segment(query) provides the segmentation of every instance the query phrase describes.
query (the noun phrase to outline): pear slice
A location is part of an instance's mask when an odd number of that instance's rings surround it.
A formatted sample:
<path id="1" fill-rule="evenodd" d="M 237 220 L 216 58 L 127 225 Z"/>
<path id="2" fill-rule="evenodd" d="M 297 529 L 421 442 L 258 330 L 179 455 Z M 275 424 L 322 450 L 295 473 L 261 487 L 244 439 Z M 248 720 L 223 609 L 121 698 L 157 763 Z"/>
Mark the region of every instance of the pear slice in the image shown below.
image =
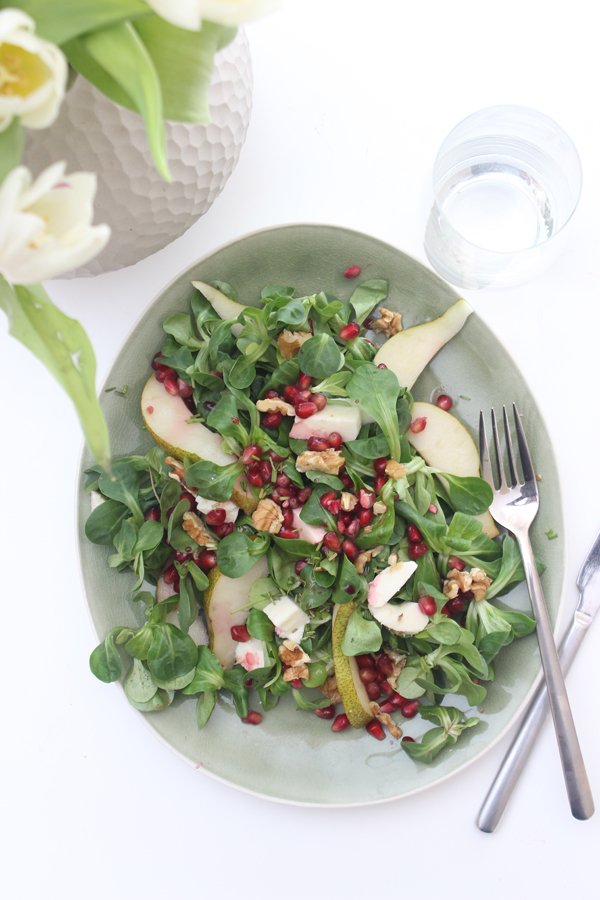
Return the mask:
<path id="1" fill-rule="evenodd" d="M 478 477 L 480 473 L 479 455 L 476 445 L 468 431 L 455 416 L 433 404 L 425 402 L 414 402 L 412 410 L 412 419 L 426 418 L 426 425 L 422 431 L 415 433 L 408 431 L 407 438 L 411 444 L 423 458 L 427 464 L 453 475 L 465 477 Z M 500 534 L 489 512 L 474 517 L 481 522 L 485 534 L 492 538 Z"/>
<path id="2" fill-rule="evenodd" d="M 235 662 L 237 642 L 231 637 L 231 626 L 244 624 L 248 616 L 248 609 L 244 608 L 248 601 L 250 588 L 257 579 L 268 575 L 267 559 L 263 556 L 251 569 L 239 578 L 231 578 L 222 574 L 218 568 L 213 568 L 209 574 L 209 585 L 204 595 L 204 605 L 210 640 L 209 645 L 225 669 L 231 668 Z"/>
<path id="3" fill-rule="evenodd" d="M 374 357 L 374 363 L 378 365 L 383 363 L 396 374 L 400 385 L 410 389 L 428 363 L 447 342 L 458 333 L 473 310 L 464 299 L 459 299 L 438 318 L 406 329 L 391 337 L 384 343 Z"/>
<path id="4" fill-rule="evenodd" d="M 296 417 L 290 433 L 290 438 L 307 439 L 312 436 L 321 437 L 326 437 L 332 432 L 337 432 L 341 435 L 344 442 L 355 440 L 358 436 L 361 425 L 361 412 L 357 406 L 339 402 L 331 401 L 324 408 L 308 418 L 302 418 Z"/>
<path id="5" fill-rule="evenodd" d="M 209 284 L 201 281 L 192 281 L 192 285 L 201 293 L 212 306 L 215 311 L 223 320 L 236 319 L 246 306 L 233 300 L 216 288 Z M 243 326 L 239 323 L 234 323 L 231 329 L 233 335 L 237 337 L 241 331 Z"/>
<path id="6" fill-rule="evenodd" d="M 173 456 L 181 459 L 185 456 L 195 460 L 203 459 L 222 466 L 235 462 L 237 458 L 223 450 L 221 436 L 211 431 L 200 422 L 187 422 L 192 414 L 180 396 L 169 394 L 152 374 L 144 387 L 141 398 L 141 410 L 146 428 L 157 444 Z M 232 500 L 248 514 L 256 508 L 258 500 L 238 481 L 235 485 Z"/>
<path id="7" fill-rule="evenodd" d="M 378 622 L 397 634 L 416 634 L 423 630 L 429 623 L 429 617 L 422 612 L 417 602 L 407 601 L 399 604 L 387 603 L 379 607 L 370 607 L 371 614 Z"/>
<path id="8" fill-rule="evenodd" d="M 334 667 L 338 691 L 341 697 L 345 712 L 351 724 L 355 727 L 362 727 L 373 719 L 369 698 L 364 685 L 360 679 L 358 665 L 355 658 L 346 656 L 342 651 L 342 644 L 348 622 L 355 607 L 355 603 L 349 603 L 334 606 L 332 633 L 332 644 Z"/>
<path id="9" fill-rule="evenodd" d="M 413 561 L 400 561 L 383 569 L 370 583 L 368 589 L 368 603 L 370 610 L 374 607 L 383 607 L 393 596 L 397 594 L 400 590 L 417 570 L 417 564 Z"/>

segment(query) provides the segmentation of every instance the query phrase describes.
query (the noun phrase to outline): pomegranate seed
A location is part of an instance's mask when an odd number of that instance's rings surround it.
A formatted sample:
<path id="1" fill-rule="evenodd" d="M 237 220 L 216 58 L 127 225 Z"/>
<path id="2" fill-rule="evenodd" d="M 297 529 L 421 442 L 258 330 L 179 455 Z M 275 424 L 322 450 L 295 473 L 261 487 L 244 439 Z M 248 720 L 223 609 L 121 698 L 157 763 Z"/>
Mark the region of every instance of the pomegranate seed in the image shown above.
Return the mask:
<path id="1" fill-rule="evenodd" d="M 246 467 L 254 463 L 262 457 L 262 451 L 259 445 L 251 444 L 244 449 L 241 456 L 241 461 Z"/>
<path id="2" fill-rule="evenodd" d="M 292 679 L 289 683 L 292 688 L 297 690 L 302 688 L 302 680 L 299 678 L 294 678 L 296 679 Z"/>
<path id="3" fill-rule="evenodd" d="M 308 500 L 311 495 L 312 491 L 311 487 L 306 487 L 298 490 L 297 498 L 299 505 L 304 505 Z"/>
<path id="4" fill-rule="evenodd" d="M 345 526 L 345 534 L 351 538 L 355 538 L 358 534 L 360 530 L 360 523 L 358 518 L 354 518 L 349 524 Z"/>
<path id="5" fill-rule="evenodd" d="M 407 699 L 395 691 L 391 691 L 393 692 L 389 696 L 389 700 L 395 708 L 400 708 L 404 703 L 408 702 Z"/>
<path id="6" fill-rule="evenodd" d="M 163 384 L 165 389 L 170 395 L 177 396 L 179 392 L 176 373 L 172 372 L 165 377 Z"/>
<path id="7" fill-rule="evenodd" d="M 458 615 L 464 611 L 464 607 L 465 605 L 461 597 L 456 597 L 451 600 L 446 604 L 449 610 L 449 615 Z"/>
<path id="8" fill-rule="evenodd" d="M 160 362 L 157 361 L 161 358 L 163 358 L 163 354 L 161 352 L 157 352 L 153 358 L 151 363 L 151 367 L 155 370 L 157 370 L 162 367 Z"/>
<path id="9" fill-rule="evenodd" d="M 456 569 L 461 572 L 465 567 L 464 561 L 459 558 L 455 556 L 450 556 L 448 559 L 448 569 Z"/>
<path id="10" fill-rule="evenodd" d="M 297 383 L 297 387 L 301 390 L 305 390 L 310 388 L 313 380 L 312 377 L 304 373 L 301 373 L 298 378 Z"/>
<path id="11" fill-rule="evenodd" d="M 262 423 L 265 428 L 270 429 L 277 429 L 281 423 L 282 419 L 282 414 L 279 412 L 270 412 L 264 414 L 262 418 Z"/>
<path id="12" fill-rule="evenodd" d="M 318 409 L 315 403 L 311 401 L 301 401 L 296 405 L 295 409 L 296 415 L 300 418 L 304 419 L 308 418 L 316 413 Z"/>
<path id="13" fill-rule="evenodd" d="M 382 457 L 374 460 L 373 465 L 374 471 L 378 474 L 385 474 L 385 469 L 390 459 Z"/>
<path id="14" fill-rule="evenodd" d="M 184 563 L 189 561 L 192 557 L 192 553 L 188 552 L 180 551 L 175 552 L 175 559 L 180 563 Z"/>
<path id="15" fill-rule="evenodd" d="M 283 511 L 283 528 L 291 528 L 293 524 L 293 509 L 288 508 Z"/>
<path id="16" fill-rule="evenodd" d="M 401 740 L 402 743 L 411 743 L 415 742 L 415 739 L 409 736 L 403 736 Z"/>
<path id="17" fill-rule="evenodd" d="M 425 428 L 427 423 L 427 417 L 418 417 L 411 422 L 409 426 L 409 430 L 414 434 L 422 432 Z"/>
<path id="18" fill-rule="evenodd" d="M 300 401 L 307 401 L 312 400 L 313 395 L 310 390 L 298 390 L 295 398 L 293 402 L 296 406 Z"/>
<path id="19" fill-rule="evenodd" d="M 379 680 L 379 685 L 381 692 L 387 696 L 392 693 L 392 688 L 387 679 L 384 678 Z"/>
<path id="20" fill-rule="evenodd" d="M 335 705 L 331 704 L 330 706 L 315 709 L 314 712 L 319 718 L 326 719 L 333 719 L 335 715 Z"/>
<path id="21" fill-rule="evenodd" d="M 447 603 L 441 608 L 441 613 L 445 615 L 450 616 L 450 614 L 449 603 Z"/>
<path id="22" fill-rule="evenodd" d="M 234 528 L 234 522 L 226 522 L 221 525 L 217 526 L 213 528 L 214 533 L 220 538 L 226 537 L 233 532 Z"/>
<path id="23" fill-rule="evenodd" d="M 185 399 L 191 397 L 193 393 L 193 390 L 191 386 L 181 378 L 178 378 L 177 383 L 179 396 Z"/>
<path id="24" fill-rule="evenodd" d="M 340 516 L 338 519 L 336 524 L 338 532 L 341 534 L 344 534 L 346 530 L 346 523 L 344 519 Z"/>
<path id="25" fill-rule="evenodd" d="M 428 552 L 428 548 L 426 544 L 421 542 L 409 544 L 408 550 L 408 554 L 411 559 L 414 560 L 424 555 Z"/>
<path id="26" fill-rule="evenodd" d="M 387 700 L 380 704 L 380 711 L 389 714 L 395 711 L 395 708 L 391 701 Z"/>
<path id="27" fill-rule="evenodd" d="M 341 509 L 341 501 L 336 496 L 335 491 L 329 491 L 321 496 L 320 501 L 321 506 L 333 515 L 338 515 Z"/>
<path id="28" fill-rule="evenodd" d="M 326 396 L 320 392 L 310 393 L 310 399 L 314 402 L 317 407 L 318 412 L 322 410 L 326 407 L 328 401 Z"/>
<path id="29" fill-rule="evenodd" d="M 165 378 L 170 374 L 174 373 L 170 368 L 162 365 L 159 365 L 155 372 L 155 376 L 156 380 L 160 383 L 164 383 Z"/>
<path id="30" fill-rule="evenodd" d="M 380 688 L 377 682 L 372 682 L 367 684 L 366 685 L 366 692 L 370 700 L 374 701 L 380 698 Z"/>
<path id="31" fill-rule="evenodd" d="M 354 560 L 358 554 L 358 549 L 352 540 L 344 539 L 342 543 L 342 549 L 347 558 L 351 560 Z M 346 531 L 347 533 L 348 529 L 347 527 Z"/>
<path id="32" fill-rule="evenodd" d="M 416 716 L 420 707 L 420 702 L 417 700 L 407 700 L 401 705 L 400 710 L 401 714 L 406 718 L 412 718 Z"/>
<path id="33" fill-rule="evenodd" d="M 343 591 L 349 595 L 354 595 L 356 592 L 356 588 L 351 584 L 346 584 Z"/>
<path id="34" fill-rule="evenodd" d="M 338 450 L 342 447 L 343 441 L 342 435 L 338 432 L 332 431 L 328 436 L 327 441 L 329 448 Z"/>
<path id="35" fill-rule="evenodd" d="M 352 265 L 347 268 L 343 273 L 344 277 L 350 279 L 359 276 L 362 270 L 361 266 L 357 265 Z"/>
<path id="36" fill-rule="evenodd" d="M 345 473 L 341 473 L 339 476 L 345 489 L 352 491 L 354 487 L 353 481 L 349 475 Z"/>
<path id="37" fill-rule="evenodd" d="M 224 524 L 226 517 L 226 510 L 222 508 L 216 508 L 206 513 L 205 518 L 206 524 L 211 527 L 215 526 L 219 526 Z"/>
<path id="38" fill-rule="evenodd" d="M 448 411 L 452 408 L 453 404 L 453 400 L 449 395 L 445 394 L 440 394 L 435 401 L 437 406 L 443 410 Z"/>
<path id="39" fill-rule="evenodd" d="M 365 728 L 368 733 L 372 736 L 378 740 L 384 740 L 385 734 L 383 728 L 381 724 L 377 719 L 373 719 L 373 720 L 366 724 Z"/>
<path id="40" fill-rule="evenodd" d="M 349 727 L 350 723 L 348 717 L 345 713 L 337 714 L 332 723 L 331 730 L 335 732 L 340 732 L 344 730 Z"/>
<path id="41" fill-rule="evenodd" d="M 286 488 L 290 486 L 291 482 L 290 478 L 283 473 L 279 473 L 277 477 L 275 482 L 278 488 Z"/>
<path id="42" fill-rule="evenodd" d="M 156 521 L 160 521 L 161 515 L 160 509 L 157 505 L 147 510 L 144 517 L 148 520 Z"/>
<path id="43" fill-rule="evenodd" d="M 360 668 L 375 668 L 375 661 L 371 655 L 367 654 L 360 654 L 355 657 L 357 664 Z"/>
<path id="44" fill-rule="evenodd" d="M 250 689 L 254 686 L 254 682 L 252 678 L 249 678 L 244 681 L 244 686 L 249 689 Z"/>
<path id="45" fill-rule="evenodd" d="M 179 500 L 186 500 L 192 508 L 195 504 L 195 497 L 191 493 L 187 492 L 182 492 L 179 496 Z"/>
<path id="46" fill-rule="evenodd" d="M 230 628 L 231 637 L 234 641 L 241 642 L 246 642 L 250 640 L 251 636 L 245 624 L 238 624 L 240 625 L 235 625 Z"/>
<path id="47" fill-rule="evenodd" d="M 270 462 L 266 460 L 262 460 L 258 465 L 258 468 L 262 478 L 264 484 L 268 484 L 271 480 L 273 470 Z"/>
<path id="48" fill-rule="evenodd" d="M 380 493 L 386 483 L 388 479 L 385 475 L 377 475 L 374 481 L 374 490 L 376 494 Z"/>
<path id="49" fill-rule="evenodd" d="M 309 451 L 322 452 L 326 451 L 329 447 L 327 439 L 322 437 L 314 436 L 310 436 L 307 441 L 307 448 Z"/>
<path id="50" fill-rule="evenodd" d="M 165 583 L 169 585 L 173 585 L 178 576 L 175 566 L 172 565 L 165 569 L 162 576 Z"/>
<path id="51" fill-rule="evenodd" d="M 351 322 L 340 329 L 339 334 L 340 339 L 346 341 L 351 340 L 355 338 L 359 335 L 360 331 L 360 325 L 355 322 Z"/>
<path id="52" fill-rule="evenodd" d="M 328 550 L 338 553 L 341 549 L 341 543 L 338 536 L 333 532 L 328 532 L 324 535 L 323 542 L 323 546 Z"/>
<path id="53" fill-rule="evenodd" d="M 358 519 L 360 527 L 363 528 L 370 524 L 373 518 L 373 511 L 370 509 L 361 509 L 358 516 Z"/>
<path id="54" fill-rule="evenodd" d="M 413 524 L 409 523 L 407 527 L 407 536 L 409 541 L 415 543 L 420 543 L 423 539 L 422 535 L 418 528 Z"/>
<path id="55" fill-rule="evenodd" d="M 289 457 L 286 456 L 281 456 L 276 453 L 272 450 L 268 450 L 268 455 L 274 465 L 277 465 L 284 461 Z"/>
<path id="56" fill-rule="evenodd" d="M 394 667 L 391 659 L 387 655 L 383 654 L 378 659 L 376 665 L 377 669 L 383 676 L 387 677 L 393 674 Z"/>
<path id="57" fill-rule="evenodd" d="M 428 507 L 428 512 L 434 515 L 438 513 L 438 508 L 436 504 L 431 503 Z"/>
<path id="58" fill-rule="evenodd" d="M 285 539 L 297 539 L 299 536 L 299 532 L 295 529 L 287 528 L 283 528 L 279 531 L 278 536 Z"/>
<path id="59" fill-rule="evenodd" d="M 307 560 L 303 559 L 304 560 L 299 560 L 294 564 L 294 568 L 295 572 L 299 575 L 303 569 L 307 564 Z"/>
<path id="60" fill-rule="evenodd" d="M 360 487 L 359 494 L 359 505 L 364 509 L 371 509 L 376 501 L 376 497 L 375 493 L 366 490 Z"/>
<path id="61" fill-rule="evenodd" d="M 433 597 L 429 595 L 424 595 L 419 598 L 418 603 L 419 608 L 427 616 L 431 617 L 436 614 L 437 609 L 437 605 Z"/>
<path id="62" fill-rule="evenodd" d="M 262 715 L 259 711 L 249 710 L 247 716 L 241 718 L 241 721 L 247 724 L 255 725 L 259 725 L 262 721 Z"/>
<path id="63" fill-rule="evenodd" d="M 286 385 L 283 389 L 283 395 L 286 400 L 292 403 L 294 403 L 297 398 L 299 389 L 294 385 Z"/>
<path id="64" fill-rule="evenodd" d="M 376 669 L 370 666 L 363 668 L 359 666 L 359 677 L 361 681 L 365 684 L 374 683 L 378 680 L 378 675 Z"/>
<path id="65" fill-rule="evenodd" d="M 217 563 L 216 551 L 204 549 L 195 556 L 195 561 L 196 563 L 202 571 L 207 572 L 216 567 Z"/>
<path id="66" fill-rule="evenodd" d="M 258 464 L 254 464 L 248 468 L 246 475 L 248 481 L 252 486 L 259 487 L 263 486 L 264 483 L 261 471 L 260 470 Z"/>
<path id="67" fill-rule="evenodd" d="M 277 391 L 273 389 L 270 389 L 265 392 L 265 398 L 268 399 L 274 399 L 279 398 L 279 395 Z"/>
<path id="68" fill-rule="evenodd" d="M 378 370 L 379 369 L 386 369 L 388 368 L 386 364 L 382 363 L 381 363 L 377 365 Z"/>

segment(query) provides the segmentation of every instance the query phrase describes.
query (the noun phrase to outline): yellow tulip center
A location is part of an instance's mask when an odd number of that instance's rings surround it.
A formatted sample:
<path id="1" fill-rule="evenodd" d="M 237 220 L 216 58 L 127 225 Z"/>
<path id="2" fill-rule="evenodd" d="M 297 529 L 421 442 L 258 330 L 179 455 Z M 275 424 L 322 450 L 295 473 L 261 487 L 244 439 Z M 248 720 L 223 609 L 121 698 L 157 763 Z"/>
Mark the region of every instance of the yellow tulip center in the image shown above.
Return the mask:
<path id="1" fill-rule="evenodd" d="M 47 81 L 51 73 L 47 65 L 36 55 L 25 50 L 19 46 L 8 43 L 0 43 L 0 96 L 11 96 L 26 97 L 35 91 Z"/>

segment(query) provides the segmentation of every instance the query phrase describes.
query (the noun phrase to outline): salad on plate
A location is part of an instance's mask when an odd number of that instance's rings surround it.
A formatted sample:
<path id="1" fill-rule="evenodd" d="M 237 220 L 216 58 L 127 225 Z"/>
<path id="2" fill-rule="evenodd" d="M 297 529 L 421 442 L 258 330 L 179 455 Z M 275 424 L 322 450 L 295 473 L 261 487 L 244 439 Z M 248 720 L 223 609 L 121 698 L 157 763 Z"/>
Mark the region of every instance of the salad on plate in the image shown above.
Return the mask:
<path id="1" fill-rule="evenodd" d="M 507 643 L 534 630 L 533 618 L 497 601 L 525 577 L 516 543 L 509 534 L 500 535 L 490 515 L 491 489 L 479 476 L 479 455 L 469 432 L 454 414 L 453 396 L 440 389 L 427 402 L 413 399 L 411 388 L 430 360 L 463 326 L 472 310 L 459 298 L 441 317 L 404 329 L 400 313 L 386 307 L 387 281 L 375 279 L 358 283 L 347 303 L 322 291 L 299 297 L 291 286 L 267 285 L 255 307 L 240 304 L 230 284 L 196 282 L 190 311 L 169 315 L 163 324 L 166 339 L 154 358 L 141 397 L 141 415 L 154 445 L 146 454 L 116 458 L 110 474 L 95 466 L 86 471 L 93 507 L 85 526 L 88 539 L 109 546 L 108 566 L 135 575 L 131 601 L 140 611 L 141 627 L 115 626 L 90 656 L 92 673 L 107 683 L 121 679 L 128 699 L 140 711 L 159 712 L 179 697 L 195 699 L 198 727 L 208 727 L 216 703 L 231 704 L 243 724 L 257 725 L 282 699 L 328 722 L 333 733 L 362 727 L 375 739 L 396 739 L 412 758 L 428 762 L 477 723 L 496 655 Z M 428 726 L 418 741 L 410 735 L 410 721 L 419 716 Z"/>

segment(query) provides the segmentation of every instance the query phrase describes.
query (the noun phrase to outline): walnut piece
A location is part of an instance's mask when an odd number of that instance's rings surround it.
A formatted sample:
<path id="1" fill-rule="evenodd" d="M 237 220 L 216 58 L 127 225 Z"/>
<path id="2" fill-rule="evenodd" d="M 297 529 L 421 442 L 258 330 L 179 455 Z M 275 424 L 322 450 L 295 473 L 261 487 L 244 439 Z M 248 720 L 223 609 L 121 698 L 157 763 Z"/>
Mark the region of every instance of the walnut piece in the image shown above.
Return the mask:
<path id="1" fill-rule="evenodd" d="M 475 601 L 481 601 L 485 597 L 488 588 L 491 584 L 492 580 L 482 569 L 474 567 L 470 571 L 472 581 L 470 589 L 473 592 Z"/>
<path id="2" fill-rule="evenodd" d="M 339 451 L 332 449 L 328 449 L 324 451 L 304 451 L 296 458 L 296 469 L 300 472 L 305 472 L 312 469 L 329 474 L 337 475 L 345 463 L 345 459 Z"/>
<path id="3" fill-rule="evenodd" d="M 273 534 L 277 534 L 281 529 L 283 522 L 283 513 L 280 507 L 275 502 L 266 498 L 259 501 L 258 505 L 252 515 L 252 522 L 257 530 L 267 532 Z"/>
<path id="4" fill-rule="evenodd" d="M 484 600 L 488 587 L 492 584 L 492 580 L 481 568 L 472 568 L 469 572 L 456 569 L 450 569 L 443 583 L 443 593 L 449 599 L 453 599 L 457 597 L 459 593 L 472 592 L 476 601 Z"/>
<path id="5" fill-rule="evenodd" d="M 370 326 L 373 331 L 382 333 L 389 337 L 399 333 L 402 329 L 402 317 L 400 313 L 392 311 L 384 307 L 379 307 L 378 312 L 380 313 L 379 317 L 371 319 Z"/>
<path id="6" fill-rule="evenodd" d="M 373 558 L 379 554 L 383 549 L 383 545 L 379 545 L 371 549 L 361 551 L 355 559 L 354 562 L 355 567 L 358 574 L 363 574 L 366 566 L 370 561 Z"/>
<path id="7" fill-rule="evenodd" d="M 389 460 L 386 465 L 385 470 L 385 474 L 390 478 L 395 479 L 399 479 L 405 476 L 406 472 L 406 467 L 398 462 L 394 460 Z"/>
<path id="8" fill-rule="evenodd" d="M 208 532 L 199 516 L 189 511 L 184 513 L 182 523 L 182 528 L 194 542 L 200 546 L 207 547 L 215 547 L 216 544 L 214 539 Z"/>
<path id="9" fill-rule="evenodd" d="M 184 472 L 183 463 L 179 460 L 171 456 L 167 456 L 164 463 L 173 469 L 173 471 L 169 473 L 169 477 L 179 482 L 183 480 L 184 476 Z"/>
<path id="10" fill-rule="evenodd" d="M 295 410 L 293 406 L 280 398 L 264 398 L 266 399 L 261 399 L 256 402 L 256 407 L 259 412 L 278 412 L 286 416 L 295 416 Z"/>
<path id="11" fill-rule="evenodd" d="M 406 665 L 406 656 L 395 651 L 388 647 L 384 648 L 387 657 L 392 661 L 393 667 L 392 672 L 387 679 L 389 685 L 395 690 L 399 674 Z"/>
<path id="12" fill-rule="evenodd" d="M 341 703 L 341 696 L 337 688 L 337 683 L 335 675 L 331 674 L 326 680 L 324 684 L 319 687 L 320 691 L 334 704 Z"/>
<path id="13" fill-rule="evenodd" d="M 370 707 L 374 717 L 388 730 L 392 737 L 399 739 L 401 738 L 403 733 L 400 727 L 392 718 L 388 713 L 382 712 L 379 706 L 376 702 L 371 702 Z"/>
<path id="14" fill-rule="evenodd" d="M 312 334 L 301 331 L 295 332 L 285 329 L 278 335 L 277 342 L 278 348 L 282 356 L 286 359 L 293 358 L 298 352 L 303 343 L 304 343 L 312 337 Z"/>
<path id="15" fill-rule="evenodd" d="M 279 657 L 284 666 L 283 680 L 287 682 L 292 681 L 298 678 L 302 679 L 309 677 L 309 671 L 307 665 L 311 658 L 306 654 L 298 644 L 290 639 L 286 639 L 279 647 L 278 651 Z"/>
<path id="16" fill-rule="evenodd" d="M 382 515 L 387 511 L 387 507 L 385 503 L 381 501 L 376 501 L 372 507 L 374 515 Z"/>
<path id="17" fill-rule="evenodd" d="M 348 512 L 354 510 L 358 502 L 358 498 L 349 492 L 343 491 L 341 494 L 341 508 L 344 512 Z"/>

